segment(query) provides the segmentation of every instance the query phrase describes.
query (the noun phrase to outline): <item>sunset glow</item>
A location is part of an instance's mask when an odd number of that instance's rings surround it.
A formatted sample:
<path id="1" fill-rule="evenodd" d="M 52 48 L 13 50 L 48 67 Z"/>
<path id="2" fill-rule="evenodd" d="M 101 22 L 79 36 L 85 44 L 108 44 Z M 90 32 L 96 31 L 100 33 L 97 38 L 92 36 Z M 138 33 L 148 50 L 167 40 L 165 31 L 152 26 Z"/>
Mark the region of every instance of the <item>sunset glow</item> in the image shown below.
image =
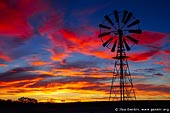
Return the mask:
<path id="1" fill-rule="evenodd" d="M 90 0 L 14 0 L 0 0 L 0 7 L 1 16 L 0 21 L 0 60 L 0 99 L 9 99 L 16 100 L 21 96 L 35 98 L 40 102 L 63 102 L 62 99 L 66 102 L 89 101 L 108 101 L 114 63 L 114 59 L 111 58 L 115 55 L 115 53 L 111 53 L 109 49 L 102 47 L 102 42 L 98 37 L 99 31 L 98 24 L 102 22 L 105 14 L 108 14 L 114 10 L 122 10 L 127 9 L 134 13 L 135 16 L 141 20 L 141 28 L 143 32 L 139 40 L 139 44 L 134 46 L 126 55 L 130 57 L 128 60 L 134 86 L 136 94 L 137 100 L 170 100 L 170 87 L 169 83 L 170 79 L 170 35 L 169 26 L 170 14 L 169 16 L 170 5 L 170 1 L 163 2 L 160 0 L 154 1 L 154 5 L 151 1 L 144 0 L 140 1 L 130 0 L 133 4 L 128 1 L 116 0 L 111 0 L 107 1 L 103 0 Z"/>

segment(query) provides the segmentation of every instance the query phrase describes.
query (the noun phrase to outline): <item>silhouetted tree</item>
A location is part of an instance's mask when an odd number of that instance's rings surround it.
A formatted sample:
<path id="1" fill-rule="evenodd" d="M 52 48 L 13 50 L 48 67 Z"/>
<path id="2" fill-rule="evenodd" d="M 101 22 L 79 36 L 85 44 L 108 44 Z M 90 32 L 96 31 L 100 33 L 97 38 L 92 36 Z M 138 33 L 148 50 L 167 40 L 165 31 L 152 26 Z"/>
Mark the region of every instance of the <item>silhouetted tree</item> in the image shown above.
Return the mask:
<path id="1" fill-rule="evenodd" d="M 24 97 L 20 97 L 19 99 L 18 97 L 18 101 L 24 103 L 37 103 L 37 100 L 33 98 Z"/>
<path id="2" fill-rule="evenodd" d="M 5 99 L 0 99 L 0 103 L 11 103 L 14 102 L 10 99 L 4 100 Z"/>
<path id="3" fill-rule="evenodd" d="M 1 100 L 0 98 L 0 102 L 3 103 L 6 101 L 2 99 Z"/>
<path id="4" fill-rule="evenodd" d="M 6 102 L 11 103 L 12 103 L 12 100 L 11 99 L 7 99 Z"/>

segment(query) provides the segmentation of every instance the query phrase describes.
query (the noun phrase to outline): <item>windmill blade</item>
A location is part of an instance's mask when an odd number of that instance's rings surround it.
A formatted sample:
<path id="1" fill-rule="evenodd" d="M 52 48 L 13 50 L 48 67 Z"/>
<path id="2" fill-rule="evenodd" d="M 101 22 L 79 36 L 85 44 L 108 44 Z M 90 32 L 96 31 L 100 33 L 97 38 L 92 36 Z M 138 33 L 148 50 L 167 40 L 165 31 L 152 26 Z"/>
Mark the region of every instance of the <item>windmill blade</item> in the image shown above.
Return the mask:
<path id="1" fill-rule="evenodd" d="M 114 43 L 113 48 L 112 46 L 111 52 L 114 52 L 116 47 L 117 41 L 117 39 Z"/>
<path id="2" fill-rule="evenodd" d="M 128 52 L 130 49 L 130 48 L 125 39 L 123 41 Z"/>
<path id="3" fill-rule="evenodd" d="M 109 39 L 104 43 L 103 42 L 103 47 L 105 47 L 109 45 L 113 39 L 113 37 L 112 37 Z"/>
<path id="4" fill-rule="evenodd" d="M 138 40 L 136 40 L 136 39 L 132 37 L 127 35 L 126 37 L 130 40 L 136 44 L 138 44 Z"/>
<path id="5" fill-rule="evenodd" d="M 115 19 L 116 17 L 116 22 L 119 23 L 119 18 L 118 11 L 116 9 L 114 12 Z"/>
<path id="6" fill-rule="evenodd" d="M 124 24 L 128 24 L 127 23 L 131 18 L 133 14 L 130 12 L 129 12 L 126 19 L 125 18 Z"/>
<path id="7" fill-rule="evenodd" d="M 108 15 L 105 15 L 104 18 L 112 25 L 114 25 L 112 21 Z"/>
<path id="8" fill-rule="evenodd" d="M 132 23 L 127 26 L 127 27 L 131 27 L 132 26 L 140 23 L 139 19 L 136 19 L 136 20 L 132 22 Z"/>
<path id="9" fill-rule="evenodd" d="M 136 29 L 132 30 L 128 30 L 128 32 L 133 33 L 141 34 L 142 32 L 143 31 L 139 29 Z"/>
<path id="10" fill-rule="evenodd" d="M 108 29 L 112 29 L 111 28 L 105 25 L 101 24 L 99 24 L 99 27 Z"/>
<path id="11" fill-rule="evenodd" d="M 110 34 L 112 32 L 105 32 L 98 35 L 99 38 Z"/>
<path id="12" fill-rule="evenodd" d="M 124 10 L 122 20 L 122 22 L 123 24 L 128 13 L 128 11 L 126 10 Z"/>

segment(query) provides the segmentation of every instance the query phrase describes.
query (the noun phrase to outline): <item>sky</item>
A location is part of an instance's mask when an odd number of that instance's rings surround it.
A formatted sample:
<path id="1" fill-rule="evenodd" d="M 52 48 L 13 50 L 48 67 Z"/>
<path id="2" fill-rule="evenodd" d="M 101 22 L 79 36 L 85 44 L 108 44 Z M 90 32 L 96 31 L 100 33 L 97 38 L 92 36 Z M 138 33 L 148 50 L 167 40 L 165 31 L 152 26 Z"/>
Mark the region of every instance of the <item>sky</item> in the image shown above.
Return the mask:
<path id="1" fill-rule="evenodd" d="M 130 57 L 128 60 L 129 65 L 137 100 L 141 100 L 145 99 L 149 100 L 170 100 L 170 59 L 170 28 L 170 17 L 169 13 L 170 9 L 170 0 L 84 0 L 1 0 L 0 3 L 0 81 L 0 99 L 9 99 L 16 100 L 20 97 L 24 96 L 26 97 L 35 98 L 40 102 L 46 102 L 50 101 L 57 102 L 64 100 L 67 102 L 88 101 L 107 101 L 108 99 L 114 65 L 114 59 L 111 58 L 116 55 L 108 49 L 103 47 L 100 38 L 98 38 L 100 31 L 98 25 L 103 22 L 104 16 L 109 14 L 116 10 L 120 11 L 127 10 L 132 12 L 136 18 L 140 19 L 140 27 L 143 31 L 140 36 L 139 43 L 126 53 Z"/>

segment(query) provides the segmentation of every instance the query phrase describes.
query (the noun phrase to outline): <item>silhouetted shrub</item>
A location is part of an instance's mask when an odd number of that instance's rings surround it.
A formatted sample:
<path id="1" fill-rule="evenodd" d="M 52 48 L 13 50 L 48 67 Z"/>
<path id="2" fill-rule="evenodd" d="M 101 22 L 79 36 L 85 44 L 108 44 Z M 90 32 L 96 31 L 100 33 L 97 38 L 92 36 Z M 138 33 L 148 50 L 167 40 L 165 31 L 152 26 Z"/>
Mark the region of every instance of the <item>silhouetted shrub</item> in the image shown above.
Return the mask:
<path id="1" fill-rule="evenodd" d="M 18 97 L 18 101 L 22 103 L 37 103 L 37 100 L 33 98 L 24 97 L 20 97 L 19 99 Z"/>

